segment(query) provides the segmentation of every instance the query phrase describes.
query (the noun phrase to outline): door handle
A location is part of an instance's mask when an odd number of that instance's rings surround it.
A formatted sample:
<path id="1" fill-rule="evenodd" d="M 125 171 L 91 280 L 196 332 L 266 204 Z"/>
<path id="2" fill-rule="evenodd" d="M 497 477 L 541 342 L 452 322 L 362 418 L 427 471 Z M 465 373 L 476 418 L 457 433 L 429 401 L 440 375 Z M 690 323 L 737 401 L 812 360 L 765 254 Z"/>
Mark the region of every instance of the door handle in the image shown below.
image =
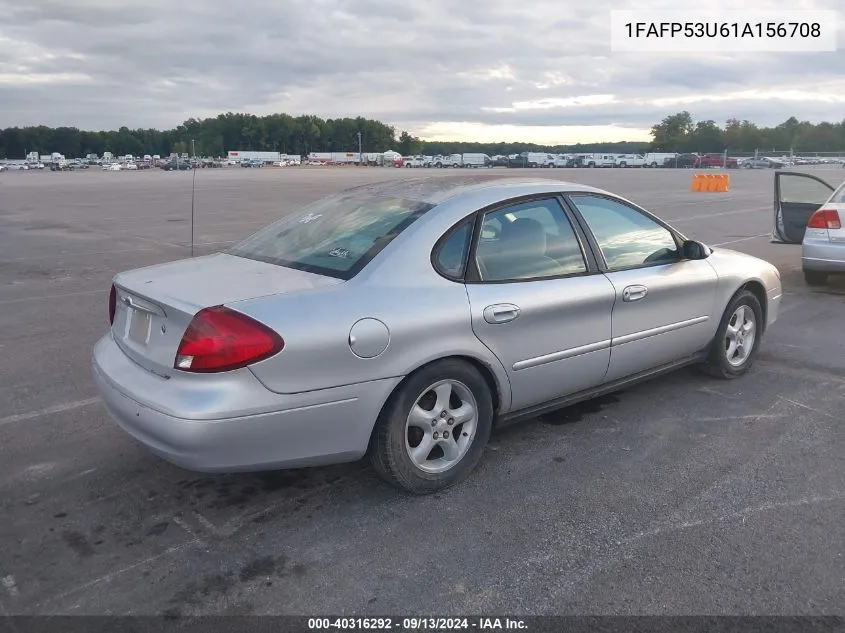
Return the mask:
<path id="1" fill-rule="evenodd" d="M 483 315 L 486 322 L 493 324 L 498 324 L 512 321 L 518 317 L 520 313 L 520 308 L 512 304 L 496 304 L 484 308 Z"/>
<path id="2" fill-rule="evenodd" d="M 628 302 L 638 301 L 646 297 L 648 291 L 647 287 L 640 285 L 627 286 L 623 291 L 623 301 Z"/>

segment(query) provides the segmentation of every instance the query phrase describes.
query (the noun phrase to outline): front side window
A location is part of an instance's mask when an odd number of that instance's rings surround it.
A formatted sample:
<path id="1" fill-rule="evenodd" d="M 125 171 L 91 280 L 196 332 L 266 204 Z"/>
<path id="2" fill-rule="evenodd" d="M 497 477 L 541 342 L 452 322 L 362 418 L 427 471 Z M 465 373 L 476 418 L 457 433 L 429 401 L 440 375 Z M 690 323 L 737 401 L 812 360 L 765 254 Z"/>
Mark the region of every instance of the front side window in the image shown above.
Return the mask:
<path id="1" fill-rule="evenodd" d="M 779 179 L 781 202 L 814 204 L 820 206 L 826 203 L 829 198 L 832 203 L 841 203 L 845 197 L 845 185 L 841 186 L 831 197 L 831 187 L 809 176 L 782 174 Z"/>
<path id="2" fill-rule="evenodd" d="M 545 199 L 516 204 L 487 213 L 484 217 L 476 250 L 475 257 L 481 281 L 511 281 L 555 277 L 587 272 L 587 267 L 579 241 L 563 209 L 555 199 Z"/>
<path id="3" fill-rule="evenodd" d="M 662 264 L 680 261 L 680 254 L 677 245 L 671 232 L 641 212 L 620 202 L 593 195 L 572 195 L 568 197 L 583 217 L 596 240 L 609 270 L 618 270 L 652 264 Z"/>
<path id="4" fill-rule="evenodd" d="M 356 274 L 400 233 L 434 205 L 398 198 L 358 194 L 342 194 L 320 200 L 299 211 L 288 215 L 251 236 L 229 250 L 228 254 L 348 280 Z"/>

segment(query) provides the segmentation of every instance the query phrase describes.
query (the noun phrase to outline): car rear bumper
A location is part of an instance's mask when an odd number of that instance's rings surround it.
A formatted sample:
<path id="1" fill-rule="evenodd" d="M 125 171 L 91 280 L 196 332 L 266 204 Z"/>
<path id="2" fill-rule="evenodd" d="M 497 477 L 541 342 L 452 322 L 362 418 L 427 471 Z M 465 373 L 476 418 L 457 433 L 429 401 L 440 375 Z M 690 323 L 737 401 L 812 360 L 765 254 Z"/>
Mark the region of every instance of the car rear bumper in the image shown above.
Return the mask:
<path id="1" fill-rule="evenodd" d="M 802 266 L 803 270 L 834 273 L 845 272 L 845 242 L 835 242 L 825 239 L 805 239 L 802 245 Z"/>
<path id="2" fill-rule="evenodd" d="M 296 394 L 277 394 L 269 391 L 248 371 L 236 376 L 236 391 L 243 392 L 243 402 L 239 405 L 224 388 L 210 394 L 194 376 L 180 384 L 177 377 L 167 380 L 150 373 L 133 362 L 122 352 L 109 333 L 96 344 L 92 361 L 93 377 L 107 410 L 121 428 L 161 458 L 189 470 L 205 472 L 236 472 L 322 465 L 357 460 L 365 454 L 374 423 L 383 404 L 400 379 L 388 379 Z M 218 417 L 210 418 L 202 403 L 220 407 Z M 255 412 L 256 388 L 261 388 L 261 411 Z M 150 402 L 151 396 L 167 403 L 164 407 Z M 245 389 L 243 381 L 255 381 Z M 177 410 L 181 401 L 184 410 Z"/>

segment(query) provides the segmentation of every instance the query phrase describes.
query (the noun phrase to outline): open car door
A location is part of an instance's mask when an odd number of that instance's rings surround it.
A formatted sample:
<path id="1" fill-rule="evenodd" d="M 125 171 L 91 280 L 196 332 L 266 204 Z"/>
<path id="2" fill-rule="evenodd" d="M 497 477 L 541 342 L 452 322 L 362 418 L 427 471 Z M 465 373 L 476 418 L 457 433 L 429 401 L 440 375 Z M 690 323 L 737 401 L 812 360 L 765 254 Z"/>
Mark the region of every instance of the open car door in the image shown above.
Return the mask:
<path id="1" fill-rule="evenodd" d="M 810 173 L 777 171 L 774 180 L 774 224 L 771 241 L 783 243 L 800 244 L 803 240 L 808 222 L 813 213 L 826 203 L 834 192 L 835 188 L 822 179 Z"/>

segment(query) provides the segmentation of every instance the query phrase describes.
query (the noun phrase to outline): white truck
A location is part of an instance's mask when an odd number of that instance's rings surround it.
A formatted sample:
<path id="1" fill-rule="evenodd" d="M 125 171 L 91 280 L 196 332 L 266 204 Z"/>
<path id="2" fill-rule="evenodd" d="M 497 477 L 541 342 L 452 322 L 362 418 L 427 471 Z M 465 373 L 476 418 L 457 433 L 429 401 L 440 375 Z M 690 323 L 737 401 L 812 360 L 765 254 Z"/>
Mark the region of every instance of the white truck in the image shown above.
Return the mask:
<path id="1" fill-rule="evenodd" d="M 308 155 L 308 160 L 313 161 L 323 162 L 331 164 L 357 164 L 361 158 L 358 152 L 348 152 L 313 152 Z M 278 160 L 282 160 L 281 155 Z"/>
<path id="2" fill-rule="evenodd" d="M 525 158 L 525 166 L 531 168 L 541 168 L 548 167 L 550 162 L 553 162 L 554 156 L 550 154 L 542 152 L 528 152 L 523 154 Z"/>
<path id="3" fill-rule="evenodd" d="M 650 168 L 655 168 L 664 167 L 666 160 L 676 158 L 678 154 L 674 152 L 659 152 L 657 153 L 646 153 L 644 157 L 646 166 Z"/>
<path id="4" fill-rule="evenodd" d="M 280 160 L 280 152 L 250 151 L 239 151 L 227 151 L 227 160 L 235 160 L 239 163 L 245 161 L 259 161 L 262 163 L 272 163 Z M 187 158 L 187 152 L 181 156 Z"/>
<path id="5" fill-rule="evenodd" d="M 482 153 L 464 153 L 462 156 L 462 167 L 469 168 L 490 167 L 492 163 L 492 159 L 489 155 Z"/>
<path id="6" fill-rule="evenodd" d="M 560 154 L 556 155 L 551 155 L 551 160 L 548 161 L 547 167 L 552 168 L 564 168 L 570 165 L 571 157 L 565 154 Z"/>
<path id="7" fill-rule="evenodd" d="M 606 154 L 597 153 L 593 154 L 587 154 L 583 156 L 583 166 L 589 168 L 612 168 L 616 166 L 616 155 L 612 154 Z"/>
<path id="8" fill-rule="evenodd" d="M 448 167 L 455 168 L 463 167 L 463 158 L 462 154 L 456 153 L 454 154 L 435 156 L 433 160 L 433 166 L 437 168 L 444 168 Z"/>
<path id="9" fill-rule="evenodd" d="M 646 166 L 646 159 L 644 155 L 628 154 L 616 156 L 616 167 L 623 168 L 635 168 L 633 167 L 641 168 Z"/>

